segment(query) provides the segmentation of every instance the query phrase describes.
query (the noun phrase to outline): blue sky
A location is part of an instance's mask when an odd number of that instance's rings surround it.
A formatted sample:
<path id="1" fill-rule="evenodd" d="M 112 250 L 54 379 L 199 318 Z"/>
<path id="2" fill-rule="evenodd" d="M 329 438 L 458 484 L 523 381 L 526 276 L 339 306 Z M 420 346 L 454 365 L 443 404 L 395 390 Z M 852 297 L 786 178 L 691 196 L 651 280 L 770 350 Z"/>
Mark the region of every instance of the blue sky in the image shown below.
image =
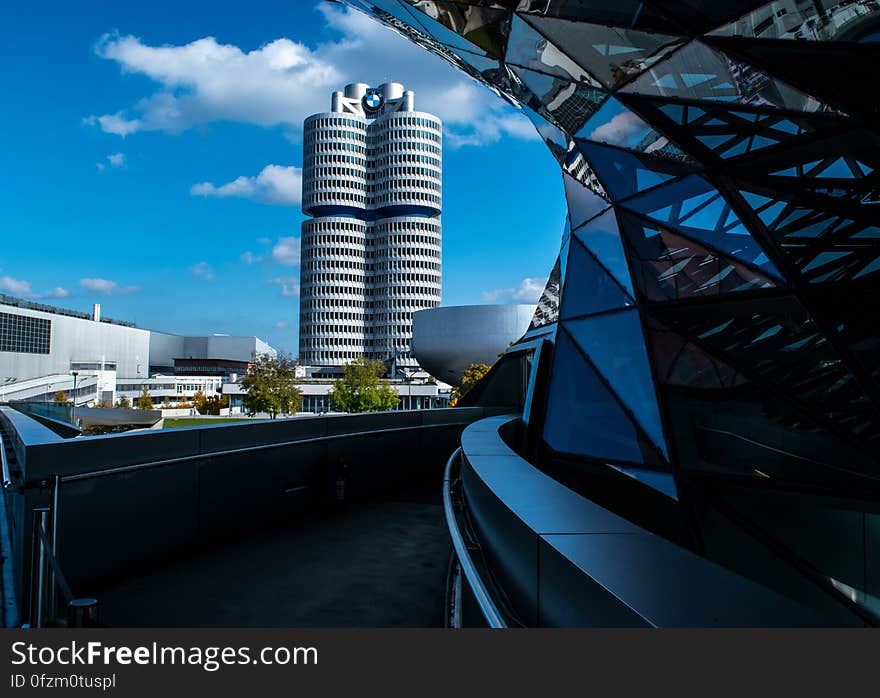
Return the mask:
<path id="1" fill-rule="evenodd" d="M 77 2 L 15 3 L 0 25 L 0 52 L 5 66 L 0 181 L 0 291 L 83 311 L 100 301 L 107 316 L 135 321 L 139 326 L 176 332 L 253 334 L 296 354 L 299 268 L 301 122 L 308 114 L 329 109 L 330 92 L 349 82 L 399 81 L 416 91 L 416 105 L 445 119 L 443 305 L 534 299 L 556 256 L 565 210 L 557 166 L 524 116 L 438 59 L 368 19 L 324 2 L 187 2 L 115 3 L 87 1 Z"/>

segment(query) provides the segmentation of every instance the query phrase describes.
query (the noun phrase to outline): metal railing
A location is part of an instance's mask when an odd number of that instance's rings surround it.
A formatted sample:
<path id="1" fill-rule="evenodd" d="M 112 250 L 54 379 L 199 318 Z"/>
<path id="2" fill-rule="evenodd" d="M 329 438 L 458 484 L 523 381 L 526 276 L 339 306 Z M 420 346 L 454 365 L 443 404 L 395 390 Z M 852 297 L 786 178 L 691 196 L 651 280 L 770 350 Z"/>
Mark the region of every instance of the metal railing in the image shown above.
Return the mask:
<path id="1" fill-rule="evenodd" d="M 469 550 L 459 527 L 452 495 L 452 466 L 456 459 L 460 457 L 462 450 L 459 446 L 449 458 L 444 471 L 443 492 L 443 503 L 445 517 L 455 553 L 465 577 L 472 591 L 478 606 L 487 624 L 492 628 L 508 628 L 507 624 L 490 595 L 484 582 L 471 557 Z"/>
<path id="2" fill-rule="evenodd" d="M 1 433 L 0 436 L 0 468 L 2 468 L 2 486 L 3 490 L 8 490 L 13 488 L 13 482 L 6 454 L 4 441 Z"/>
<path id="3" fill-rule="evenodd" d="M 701 431 L 725 437 L 733 441 L 737 441 L 787 458 L 823 468 L 833 470 L 857 477 L 876 481 L 880 481 L 880 477 L 867 473 L 836 465 L 825 461 L 821 461 L 782 449 L 773 445 L 767 444 L 731 431 L 701 425 L 698 427 Z"/>
<path id="4" fill-rule="evenodd" d="M 38 507 L 33 509 L 30 573 L 28 603 L 28 628 L 43 628 L 58 625 L 58 590 L 62 592 L 67 608 L 67 627 L 83 627 L 97 623 L 97 600 L 75 597 L 57 561 L 62 477 L 55 475 L 52 479 L 49 507 Z"/>
<path id="5" fill-rule="evenodd" d="M 75 597 L 58 563 L 58 546 L 61 515 L 61 486 L 65 483 L 219 457 L 231 456 L 305 444 L 430 429 L 468 426 L 469 420 L 434 424 L 405 426 L 304 438 L 189 455 L 67 475 L 53 474 L 48 479 L 50 486 L 50 507 L 35 508 L 33 512 L 28 617 L 29 627 L 44 627 L 56 623 L 58 616 L 58 590 L 63 595 L 68 611 L 68 627 L 79 627 L 96 622 L 97 601 L 93 599 L 80 599 Z M 4 483 L 11 480 L 4 454 Z"/>
<path id="6" fill-rule="evenodd" d="M 267 444 L 263 444 L 196 454 L 98 470 L 62 476 L 63 483 L 90 479 L 98 477 L 207 459 L 252 453 L 304 444 L 411 431 L 462 426 L 467 426 L 472 422 L 448 422 L 444 423 L 389 428 L 305 438 Z"/>

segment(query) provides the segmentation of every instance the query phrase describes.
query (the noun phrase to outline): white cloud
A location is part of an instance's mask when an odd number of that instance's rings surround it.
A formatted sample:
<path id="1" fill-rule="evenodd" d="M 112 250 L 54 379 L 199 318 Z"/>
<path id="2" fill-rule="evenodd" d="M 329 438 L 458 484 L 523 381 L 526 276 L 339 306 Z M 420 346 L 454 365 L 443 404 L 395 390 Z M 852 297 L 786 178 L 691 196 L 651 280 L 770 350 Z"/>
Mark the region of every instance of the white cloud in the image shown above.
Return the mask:
<path id="1" fill-rule="evenodd" d="M 193 266 L 189 269 L 192 274 L 207 281 L 210 281 L 214 279 L 214 271 L 211 265 L 205 261 L 201 261 Z"/>
<path id="2" fill-rule="evenodd" d="M 125 164 L 125 155 L 121 152 L 106 155 L 106 159 L 111 167 L 119 168 Z M 98 162 L 96 165 L 96 169 L 100 172 L 105 172 L 107 165 L 103 162 Z"/>
<path id="3" fill-rule="evenodd" d="M 284 320 L 280 320 L 275 323 L 275 327 L 278 329 L 285 329 L 289 327 L 289 323 Z"/>
<path id="4" fill-rule="evenodd" d="M 0 290 L 19 296 L 28 296 L 33 295 L 30 282 L 13 278 L 9 276 L 2 276 L 0 279 Z"/>
<path id="5" fill-rule="evenodd" d="M 143 124 L 138 119 L 128 120 L 123 117 L 121 112 L 117 112 L 115 115 L 91 116 L 83 118 L 83 123 L 87 125 L 98 125 L 104 132 L 122 136 L 142 130 Z"/>
<path id="6" fill-rule="evenodd" d="M 240 260 L 247 265 L 252 265 L 259 262 L 263 261 L 263 257 L 260 255 L 256 255 L 250 251 L 246 251 L 240 256 Z"/>
<path id="7" fill-rule="evenodd" d="M 50 299 L 65 298 L 71 295 L 70 291 L 62 287 L 58 286 L 42 293 L 37 293 L 33 292 L 31 283 L 29 281 L 17 279 L 9 276 L 2 276 L 0 279 L 0 290 L 18 296 L 39 299 Z"/>
<path id="8" fill-rule="evenodd" d="M 258 175 L 250 177 L 240 176 L 230 182 L 218 186 L 210 182 L 204 182 L 193 185 L 190 190 L 191 195 L 207 197 L 231 197 L 251 199 L 262 203 L 280 205 L 300 204 L 302 187 L 302 170 L 294 166 L 284 166 L 269 164 Z"/>
<path id="9" fill-rule="evenodd" d="M 214 37 L 204 37 L 182 45 L 149 45 L 133 35 L 104 35 L 95 46 L 97 56 L 116 62 L 123 72 L 145 76 L 158 85 L 156 90 L 129 107 L 111 113 L 85 117 L 84 123 L 98 126 L 105 132 L 125 136 L 141 131 L 178 132 L 210 122 L 231 121 L 268 126 L 282 126 L 294 139 L 307 115 L 329 108 L 330 92 L 354 81 L 381 82 L 393 78 L 416 92 L 416 107 L 438 114 L 445 122 L 450 147 L 496 142 L 501 136 L 536 137 L 525 117 L 438 57 L 358 12 L 323 4 L 318 6 L 328 27 L 337 33 L 336 38 L 313 46 L 281 37 L 252 50 L 218 42 Z"/>
<path id="10" fill-rule="evenodd" d="M 81 287 L 91 292 L 109 295 L 124 295 L 133 293 L 139 290 L 139 286 L 133 286 L 120 287 L 115 281 L 99 278 L 83 278 L 78 282 Z"/>
<path id="11" fill-rule="evenodd" d="M 272 279 L 270 283 L 277 285 L 281 287 L 281 295 L 287 297 L 299 297 L 300 293 L 300 282 L 298 277 L 279 277 Z"/>
<path id="12" fill-rule="evenodd" d="M 65 298 L 71 295 L 70 291 L 62 287 L 56 287 L 42 294 L 42 298 Z"/>
<path id="13" fill-rule="evenodd" d="M 281 237 L 273 247 L 271 253 L 273 261 L 284 266 L 299 266 L 300 262 L 300 242 L 299 238 L 291 236 L 292 237 Z"/>
<path id="14" fill-rule="evenodd" d="M 614 145 L 626 145 L 630 138 L 636 135 L 646 126 L 642 119 L 632 112 L 620 112 L 607 122 L 596 127 L 590 134 L 589 139 Z"/>
<path id="15" fill-rule="evenodd" d="M 537 303 L 547 283 L 547 278 L 533 277 L 526 277 L 516 287 L 502 288 L 498 288 L 482 292 L 481 295 L 483 301 L 489 303 L 504 302 L 533 303 Z"/>

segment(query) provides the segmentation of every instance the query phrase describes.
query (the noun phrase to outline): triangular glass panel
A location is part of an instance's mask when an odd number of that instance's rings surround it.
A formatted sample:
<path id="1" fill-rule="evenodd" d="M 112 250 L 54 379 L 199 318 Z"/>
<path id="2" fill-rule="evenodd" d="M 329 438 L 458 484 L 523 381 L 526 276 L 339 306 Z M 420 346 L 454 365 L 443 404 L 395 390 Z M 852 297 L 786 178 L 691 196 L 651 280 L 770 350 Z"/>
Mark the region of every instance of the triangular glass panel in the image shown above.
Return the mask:
<path id="1" fill-rule="evenodd" d="M 591 220 L 583 226 L 573 230 L 573 236 L 580 240 L 584 245 L 614 277 L 630 296 L 633 296 L 633 289 L 622 240 L 613 209 L 610 209 L 601 215 Z"/>
<path id="2" fill-rule="evenodd" d="M 582 139 L 647 153 L 657 156 L 665 156 L 681 161 L 690 159 L 681 149 L 614 98 L 609 98 L 575 135 L 576 139 Z"/>
<path id="3" fill-rule="evenodd" d="M 666 445 L 652 376 L 638 312 L 634 310 L 625 310 L 562 323 L 622 402 L 632 413 L 652 441 L 666 457 Z"/>
<path id="4" fill-rule="evenodd" d="M 564 320 L 573 317 L 587 315 L 634 305 L 633 301 L 628 297 L 621 287 L 605 269 L 601 267 L 579 242 L 575 239 L 570 244 L 563 291 L 560 318 Z"/>
<path id="5" fill-rule="evenodd" d="M 619 87 L 654 64 L 683 43 L 682 37 L 600 25 L 583 22 L 572 22 L 556 18 L 533 15 L 524 15 L 524 19 L 555 44 L 566 51 L 577 63 L 597 77 L 612 90 Z"/>
<path id="6" fill-rule="evenodd" d="M 511 65 L 509 67 L 544 106 L 544 110 L 552 116 L 555 122 L 569 133 L 574 133 L 580 130 L 592 114 L 596 112 L 607 97 L 607 93 L 582 83 L 578 83 Z"/>
<path id="7" fill-rule="evenodd" d="M 602 86 L 596 79 L 561 50 L 517 15 L 513 13 L 505 61 L 510 67 L 517 66 L 574 82 L 589 87 L 598 87 Z"/>
<path id="8" fill-rule="evenodd" d="M 652 301 L 678 300 L 694 296 L 716 296 L 727 293 L 773 287 L 778 284 L 774 279 L 741 262 L 709 249 L 669 227 L 651 223 L 635 215 L 621 210 L 616 213 L 627 242 L 633 282 L 643 297 Z"/>
<path id="9" fill-rule="evenodd" d="M 721 101 L 809 112 L 821 110 L 825 107 L 821 102 L 781 82 L 750 66 L 737 62 L 724 54 L 698 41 L 692 41 L 624 87 L 622 91 L 627 93 L 683 99 Z"/>
<path id="10" fill-rule="evenodd" d="M 438 41 L 449 46 L 474 52 L 483 52 L 492 57 L 501 58 L 505 55 L 506 43 L 510 25 L 510 14 L 504 10 L 470 6 L 436 12 L 436 17 L 429 15 L 418 7 L 408 8 L 416 22 L 422 26 L 424 30 Z"/>
<path id="11" fill-rule="evenodd" d="M 709 246 L 729 257 L 759 268 L 765 273 L 781 278 L 780 274 L 758 243 L 752 238 L 744 224 L 731 206 L 711 184 L 698 176 L 691 176 L 674 181 L 623 202 L 626 207 L 680 231 L 686 236 Z"/>
<path id="12" fill-rule="evenodd" d="M 656 158 L 643 154 L 637 154 L 615 148 L 606 147 L 592 142 L 578 140 L 578 146 L 602 183 L 605 189 L 614 200 L 620 200 L 639 192 L 666 182 L 673 178 L 693 172 L 693 168 L 687 165 L 663 158 Z"/>
<path id="13" fill-rule="evenodd" d="M 634 463 L 659 462 L 645 439 L 567 334 L 561 330 L 556 337 L 543 436 L 546 443 L 555 451 L 579 455 L 600 460 L 624 461 Z"/>
<path id="14" fill-rule="evenodd" d="M 558 318 L 561 286 L 561 270 L 560 259 L 558 256 L 538 303 L 528 330 L 536 329 L 556 322 Z"/>
<path id="15" fill-rule="evenodd" d="M 569 175 L 563 172 L 564 189 L 568 207 L 569 217 L 572 229 L 576 228 L 588 220 L 609 207 L 610 203 Z"/>

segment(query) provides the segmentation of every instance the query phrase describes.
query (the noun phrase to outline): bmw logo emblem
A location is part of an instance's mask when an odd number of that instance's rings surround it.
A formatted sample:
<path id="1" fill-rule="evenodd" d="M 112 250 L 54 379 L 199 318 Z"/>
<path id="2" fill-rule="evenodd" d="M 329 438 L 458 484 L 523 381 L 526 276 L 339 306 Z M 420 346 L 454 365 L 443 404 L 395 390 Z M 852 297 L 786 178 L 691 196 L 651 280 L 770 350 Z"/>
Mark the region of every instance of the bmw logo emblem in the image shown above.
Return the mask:
<path id="1" fill-rule="evenodd" d="M 376 91 L 372 90 L 366 93 L 362 101 L 364 107 L 366 111 L 373 112 L 377 111 L 382 107 L 383 101 L 381 94 Z"/>

